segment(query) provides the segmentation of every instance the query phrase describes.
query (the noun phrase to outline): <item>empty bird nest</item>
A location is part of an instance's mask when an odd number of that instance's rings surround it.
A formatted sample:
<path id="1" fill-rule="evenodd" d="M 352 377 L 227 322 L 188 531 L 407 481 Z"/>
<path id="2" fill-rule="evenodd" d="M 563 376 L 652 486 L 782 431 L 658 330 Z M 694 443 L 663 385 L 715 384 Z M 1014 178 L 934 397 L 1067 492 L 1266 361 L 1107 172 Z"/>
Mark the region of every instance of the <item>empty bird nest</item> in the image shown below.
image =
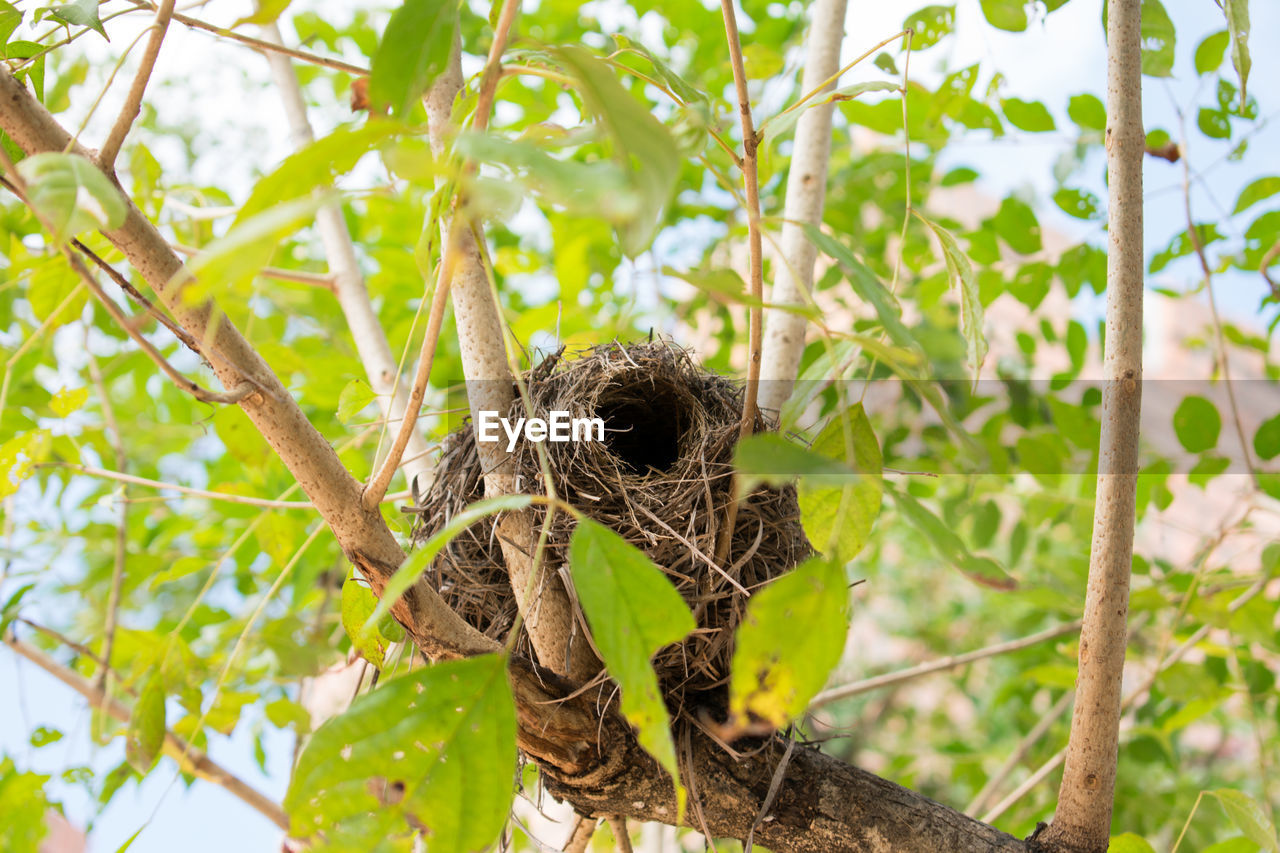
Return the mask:
<path id="1" fill-rule="evenodd" d="M 740 504 L 731 545 L 723 565 L 713 565 L 718 533 L 725 521 L 731 486 L 732 460 L 743 404 L 742 385 L 698 367 L 684 350 L 662 341 L 625 346 L 615 343 L 592 348 L 568 358 L 552 357 L 526 374 L 534 416 L 547 418 L 550 411 L 569 411 L 572 417 L 600 417 L 605 423 L 605 441 L 543 442 L 556 494 L 644 551 L 666 574 L 694 613 L 699 628 L 682 642 L 662 649 L 653 659 L 663 693 L 673 711 L 694 704 L 713 703 L 727 683 L 734 631 L 743 617 L 749 595 L 808 556 L 811 549 L 801 526 L 794 487 L 756 489 Z M 516 606 L 492 516 L 451 539 L 428 570 L 429 581 L 451 607 L 479 631 L 503 640 L 514 623 Z M 484 479 L 471 423 L 446 437 L 435 479 L 416 505 L 415 542 L 427 539 L 471 503 L 484 497 Z M 514 452 L 521 491 L 541 495 L 546 489 L 536 446 L 522 439 Z M 544 571 L 557 571 L 567 560 L 574 519 L 559 511 L 551 527 Z M 508 417 L 529 415 L 518 397 Z M 545 506 L 533 506 L 534 525 L 543 524 Z M 520 651 L 531 656 L 527 637 L 520 637 Z"/>

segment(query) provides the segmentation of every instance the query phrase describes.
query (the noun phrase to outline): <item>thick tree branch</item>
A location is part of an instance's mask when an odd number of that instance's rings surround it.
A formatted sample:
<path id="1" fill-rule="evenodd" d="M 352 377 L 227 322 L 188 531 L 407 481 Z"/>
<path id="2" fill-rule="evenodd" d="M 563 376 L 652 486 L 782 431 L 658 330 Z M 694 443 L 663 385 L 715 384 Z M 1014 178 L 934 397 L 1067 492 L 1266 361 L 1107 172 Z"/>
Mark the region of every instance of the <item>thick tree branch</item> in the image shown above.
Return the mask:
<path id="1" fill-rule="evenodd" d="M 515 400 L 515 381 L 505 348 L 502 321 L 484 264 L 481 227 L 466 216 L 466 198 L 459 198 L 443 240 L 449 254 L 456 252 L 449 281 L 470 409 L 475 422 L 481 411 L 509 412 Z M 586 682 L 600 667 L 587 643 L 575 637 L 575 617 L 569 597 L 558 574 L 540 571 L 535 564 L 536 537 L 530 512 L 505 512 L 497 522 L 498 537 L 523 623 L 539 660 L 557 672 Z M 452 107 L 462 84 L 460 48 L 456 43 L 450 64 L 425 95 L 431 143 L 438 156 L 447 150 L 452 130 Z M 517 0 L 504 0 L 484 72 L 473 125 L 479 131 L 486 129 L 494 90 L 500 77 L 500 60 L 519 5 Z M 477 446 L 485 473 L 485 493 L 490 496 L 519 493 L 522 489 L 515 477 L 513 459 L 499 444 L 481 443 Z"/>
<path id="2" fill-rule="evenodd" d="M 289 831 L 289 821 L 280 805 L 271 800 L 181 738 L 166 729 L 164 737 L 164 752 L 176 761 L 184 771 L 220 786 L 257 811 L 282 830 Z M 4 644 L 80 694 L 94 707 L 103 711 L 121 722 L 128 723 L 131 715 L 129 709 L 120 702 L 109 697 L 100 687 L 93 685 L 68 668 L 63 666 L 40 650 L 10 636 L 5 636 Z"/>
<path id="3" fill-rule="evenodd" d="M 762 355 L 760 407 L 776 417 L 793 389 L 804 348 L 806 318 L 786 307 L 802 306 L 812 286 L 816 247 L 804 234 L 802 223 L 821 224 L 830 155 L 834 103 L 825 103 L 806 109 L 797 122 L 792 155 L 788 173 L 781 239 L 782 258 L 777 267 L 771 298 L 772 307 L 766 312 Z M 819 0 L 813 6 L 801 90 L 812 95 L 835 87 L 848 0 Z"/>
<path id="4" fill-rule="evenodd" d="M 1108 848 L 1117 762 L 1122 680 L 1127 636 L 1127 617 L 1134 534 L 1142 376 L 1143 300 L 1143 245 L 1142 172 L 1145 142 L 1141 110 L 1141 67 L 1140 0 L 1108 0 L 1108 68 L 1106 144 L 1109 186 L 1107 295 L 1103 405 L 1093 537 L 1079 659 L 1076 701 L 1055 818 L 1040 840 L 1046 850 L 1102 853 Z"/>

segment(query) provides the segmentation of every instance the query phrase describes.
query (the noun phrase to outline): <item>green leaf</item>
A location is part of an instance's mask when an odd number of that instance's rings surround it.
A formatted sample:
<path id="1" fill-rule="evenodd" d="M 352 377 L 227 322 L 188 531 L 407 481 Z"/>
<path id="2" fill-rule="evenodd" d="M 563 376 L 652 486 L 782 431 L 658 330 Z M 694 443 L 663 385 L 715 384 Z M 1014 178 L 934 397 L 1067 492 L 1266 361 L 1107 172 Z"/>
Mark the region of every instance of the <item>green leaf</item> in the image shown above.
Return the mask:
<path id="1" fill-rule="evenodd" d="M 961 167 L 950 170 L 940 181 L 940 186 L 947 187 L 973 182 L 979 177 L 979 173 L 975 170 L 969 167 Z"/>
<path id="2" fill-rule="evenodd" d="M 169 564 L 161 571 L 152 576 L 149 586 L 153 589 L 162 584 L 188 576 L 211 566 L 211 562 L 207 559 L 195 556 L 183 556 Z"/>
<path id="3" fill-rule="evenodd" d="M 1024 0 L 979 0 L 984 16 L 991 25 L 999 29 L 1014 32 L 1024 31 L 1027 27 L 1028 20 Z"/>
<path id="4" fill-rule="evenodd" d="M 363 380 L 355 379 L 346 384 L 340 394 L 336 416 L 341 423 L 349 425 L 354 421 L 359 413 L 376 400 L 377 395 Z"/>
<path id="5" fill-rule="evenodd" d="M 1241 192 L 1232 213 L 1237 214 L 1260 201 L 1270 197 L 1280 192 L 1280 176 L 1273 175 L 1256 179 L 1247 185 Z"/>
<path id="6" fill-rule="evenodd" d="M 396 122 L 383 120 L 358 127 L 339 128 L 328 135 L 308 144 L 289 156 L 274 170 L 257 181 L 249 197 L 239 210 L 231 227 L 236 227 L 283 202 L 303 197 L 316 190 L 332 188 L 338 177 L 350 171 L 362 157 L 379 146 L 406 132 L 405 126 Z"/>
<path id="7" fill-rule="evenodd" d="M 1054 130 L 1056 126 L 1052 116 L 1044 104 L 1038 101 L 1026 101 L 1015 98 L 1007 98 L 1002 101 L 1002 108 L 1010 123 L 1021 130 L 1029 132 L 1041 132 Z"/>
<path id="8" fill-rule="evenodd" d="M 472 524 L 488 516 L 499 512 L 521 510 L 530 505 L 532 499 L 527 495 L 506 495 L 477 501 L 451 518 L 448 523 L 410 554 L 407 560 L 396 571 L 388 581 L 375 609 L 364 622 L 364 629 L 374 629 L 380 621 L 389 614 L 391 608 L 398 600 L 418 579 L 429 566 L 440 551 L 450 540 Z"/>
<path id="9" fill-rule="evenodd" d="M 47 430 L 39 429 L 27 432 L 10 439 L 0 446 L 0 499 L 16 493 L 20 484 L 34 473 L 35 465 L 45 460 L 48 456 L 51 443 L 51 433 Z"/>
<path id="10" fill-rule="evenodd" d="M 35 583 L 28 583 L 18 588 L 0 607 L 0 637 L 4 636 L 13 620 L 17 618 L 22 600 L 35 587 Z"/>
<path id="11" fill-rule="evenodd" d="M 856 477 L 858 472 L 846 464 L 794 443 L 775 433 L 770 432 L 751 435 L 740 440 L 734 448 L 734 465 L 739 473 L 739 493 L 744 496 L 761 483 L 776 487 L 784 485 L 803 475 L 833 478 Z"/>
<path id="12" fill-rule="evenodd" d="M 126 756 L 130 765 L 141 774 L 146 775 L 155 764 L 163 748 L 165 736 L 165 695 L 162 675 L 159 668 L 152 670 L 144 685 L 130 717 L 126 738 Z"/>
<path id="13" fill-rule="evenodd" d="M 21 22 L 23 15 L 22 11 L 4 0 L 0 0 L 0 44 L 7 42 L 12 33 Z"/>
<path id="14" fill-rule="evenodd" d="M 50 404 L 51 409 L 61 418 L 65 418 L 82 407 L 87 400 L 89 391 L 87 386 L 75 389 L 63 388 L 52 397 Z"/>
<path id="15" fill-rule="evenodd" d="M 953 31 L 955 22 L 955 5 L 930 5 L 919 10 L 906 18 L 903 23 L 903 29 L 911 29 L 913 33 L 911 44 L 913 50 L 924 50 L 934 45 L 943 37 Z"/>
<path id="16" fill-rule="evenodd" d="M 1264 809 L 1250 797 L 1239 791 L 1231 789 L 1218 789 L 1207 793 L 1216 798 L 1227 815 L 1239 830 L 1251 841 L 1270 853 L 1280 853 L 1280 843 L 1277 839 L 1276 831 L 1267 817 Z"/>
<path id="17" fill-rule="evenodd" d="M 1096 196 L 1085 190 L 1063 187 L 1056 191 L 1053 196 L 1055 204 L 1066 213 L 1076 218 L 1086 220 L 1096 218 L 1099 212 L 1099 201 Z"/>
<path id="18" fill-rule="evenodd" d="M 55 728 L 50 728 L 42 725 L 33 730 L 28 742 L 34 747 L 42 747 L 60 741 L 64 737 L 63 732 Z"/>
<path id="19" fill-rule="evenodd" d="M 329 200 L 323 196 L 311 196 L 284 202 L 235 224 L 225 235 L 209 243 L 186 267 L 186 273 L 195 281 L 187 280 L 182 289 L 183 298 L 190 304 L 198 303 L 225 289 L 246 292 L 249 284 L 261 269 L 268 266 L 279 243 L 311 221 L 317 209 Z"/>
<path id="20" fill-rule="evenodd" d="M 1111 837 L 1107 853 L 1156 853 L 1152 845 L 1140 836 L 1133 833 L 1125 833 L 1121 835 Z"/>
<path id="21" fill-rule="evenodd" d="M 1280 454 L 1280 415 L 1276 415 L 1261 424 L 1254 435 L 1253 444 L 1255 451 L 1262 460 L 1270 460 Z"/>
<path id="22" fill-rule="evenodd" d="M 385 656 L 390 642 L 375 627 L 369 628 L 365 626 L 379 602 L 367 586 L 353 578 L 348 578 L 342 586 L 341 601 L 341 622 L 355 649 L 367 660 L 379 668 L 385 667 Z"/>
<path id="23" fill-rule="evenodd" d="M 669 772 L 676 785 L 679 810 L 683 816 L 684 789 L 681 783 L 668 715 L 650 659 L 661 647 L 678 642 L 697 626 L 685 602 L 661 570 L 646 555 L 610 529 L 585 517 L 578 521 L 571 540 L 569 558 L 574 587 L 607 670 L 621 689 L 621 712 L 636 731 L 640 743 Z"/>
<path id="24" fill-rule="evenodd" d="M 1221 417 L 1215 405 L 1204 397 L 1193 395 L 1184 398 L 1173 415 L 1173 427 L 1180 443 L 1188 452 L 1197 453 L 1212 449 L 1217 445 L 1222 424 Z"/>
<path id="25" fill-rule="evenodd" d="M 653 68 L 657 75 L 667 87 L 685 103 L 707 102 L 709 98 L 705 93 L 685 80 L 666 63 L 641 44 L 621 34 L 614 33 L 610 35 L 620 52 L 629 53 L 646 59 Z"/>
<path id="26" fill-rule="evenodd" d="M 813 557 L 774 581 L 749 599 L 746 616 L 735 634 L 735 646 L 730 675 L 730 713 L 744 723 L 755 717 L 778 729 L 802 714 L 839 662 L 846 639 L 850 609 L 848 586 L 842 562 Z"/>
<path id="27" fill-rule="evenodd" d="M 122 225 L 127 214 L 126 202 L 114 185 L 92 162 L 77 154 L 51 153 L 47 152 L 26 157 L 17 167 L 27 185 L 30 202 L 54 230 L 54 240 L 59 243 L 84 231 L 98 228 L 113 229 Z"/>
<path id="28" fill-rule="evenodd" d="M 800 106 L 770 117 L 763 122 L 758 129 L 759 133 L 771 140 L 783 138 L 794 128 L 802 114 L 809 109 L 826 104 L 847 101 L 869 92 L 886 91 L 901 91 L 900 84 L 890 81 L 868 81 L 839 88 L 822 96 L 806 101 Z"/>
<path id="29" fill-rule="evenodd" d="M 1141 57 L 1141 70 L 1144 75 L 1158 77 L 1171 77 L 1175 54 L 1176 32 L 1172 21 L 1160 0 L 1142 0 L 1140 13 L 1141 17 L 1140 32 L 1142 42 Z"/>
<path id="30" fill-rule="evenodd" d="M 1089 93 L 1083 93 L 1071 97 L 1069 101 L 1068 114 L 1072 121 L 1083 129 L 1101 131 L 1105 130 L 1106 122 L 1105 106 L 1099 98 Z"/>
<path id="31" fill-rule="evenodd" d="M 667 129 L 619 83 L 610 67 L 582 48 L 564 46 L 556 54 L 579 84 L 577 90 L 587 108 L 599 121 L 613 142 L 615 159 L 631 179 L 633 190 L 640 199 L 639 210 L 634 218 L 618 228 L 622 249 L 629 257 L 635 257 L 648 248 L 657 232 L 664 210 L 673 198 L 680 169 L 680 160 L 676 144 Z"/>
<path id="32" fill-rule="evenodd" d="M 1247 81 L 1251 66 L 1251 59 L 1248 44 L 1250 32 L 1249 0 L 1224 0 L 1223 6 L 1231 40 L 1231 52 L 1232 62 L 1240 80 L 1240 107 L 1243 112 L 1246 108 L 1247 90 Z"/>
<path id="33" fill-rule="evenodd" d="M 893 296 L 872 270 L 856 257 L 853 252 L 811 223 L 803 223 L 803 229 L 809 241 L 838 264 L 858 296 L 874 309 L 881 324 L 893 342 L 901 347 L 914 350 L 920 348 L 914 337 L 901 320 L 901 309 Z"/>
<path id="34" fill-rule="evenodd" d="M 1230 40 L 1228 31 L 1223 30 L 1206 36 L 1198 46 L 1194 55 L 1194 65 L 1198 74 L 1202 75 L 1220 67 Z"/>
<path id="35" fill-rule="evenodd" d="M 388 107 L 395 117 L 405 116 L 434 80 L 448 65 L 455 37 L 457 22 L 457 6 L 449 0 L 406 0 L 392 15 L 379 43 L 372 62 L 368 92 L 371 102 L 378 107 Z"/>
<path id="36" fill-rule="evenodd" d="M 969 259 L 960 248 L 953 235 L 946 229 L 917 212 L 917 216 L 934 232 L 940 242 L 951 282 L 959 297 L 961 309 L 961 332 L 966 342 L 967 362 L 975 381 L 988 349 L 983 328 L 984 324 L 984 315 L 977 278 Z"/>
<path id="37" fill-rule="evenodd" d="M 1197 113 L 1197 127 L 1206 136 L 1212 139 L 1228 139 L 1231 135 L 1231 125 L 1228 115 L 1225 111 L 1212 109 L 1207 107 L 1201 107 Z"/>
<path id="38" fill-rule="evenodd" d="M 891 489 L 889 492 L 899 511 L 913 527 L 923 534 L 940 556 L 946 560 L 975 582 L 1001 590 L 1010 590 L 1017 587 L 1017 583 L 997 561 L 988 557 L 972 554 L 957 534 L 932 512 L 903 490 Z"/>
<path id="39" fill-rule="evenodd" d="M 109 41 L 108 37 L 99 16 L 99 0 L 74 0 L 72 2 L 52 7 L 46 7 L 36 10 L 36 20 L 40 19 L 42 13 L 46 12 L 52 17 L 61 22 L 70 26 L 83 26 L 92 29 Z"/>
<path id="40" fill-rule="evenodd" d="M 44 82 L 47 48 L 39 43 L 23 40 L 15 40 L 0 46 L 0 57 L 7 59 L 25 59 L 37 57 L 15 74 L 17 80 L 29 79 L 37 99 L 44 101 Z M 6 133 L 0 137 L 11 157 L 17 160 L 23 159 L 24 153 Z"/>
<path id="41" fill-rule="evenodd" d="M 322 725 L 312 736 L 299 759 L 284 801 L 294 837 L 307 838 L 324 833 L 331 845 L 340 839 L 344 850 L 371 850 L 387 838 L 407 835 L 411 826 L 423 826 L 431 853 L 467 853 L 486 849 L 496 841 L 507 819 L 512 799 L 517 755 L 515 707 L 503 656 L 486 655 L 468 659 L 435 664 L 384 682 L 356 700 L 346 712 Z"/>
<path id="42" fill-rule="evenodd" d="M 850 466 L 858 473 L 851 475 L 844 473 L 833 476 L 820 473 L 802 477 L 797 488 L 802 523 L 807 536 L 817 549 L 840 564 L 851 561 L 868 541 L 873 524 L 880 511 L 883 492 L 882 472 L 883 462 L 880 447 L 862 404 L 858 403 L 846 412 L 832 419 L 814 441 L 813 450 Z M 852 443 L 852 460 L 848 452 Z"/>

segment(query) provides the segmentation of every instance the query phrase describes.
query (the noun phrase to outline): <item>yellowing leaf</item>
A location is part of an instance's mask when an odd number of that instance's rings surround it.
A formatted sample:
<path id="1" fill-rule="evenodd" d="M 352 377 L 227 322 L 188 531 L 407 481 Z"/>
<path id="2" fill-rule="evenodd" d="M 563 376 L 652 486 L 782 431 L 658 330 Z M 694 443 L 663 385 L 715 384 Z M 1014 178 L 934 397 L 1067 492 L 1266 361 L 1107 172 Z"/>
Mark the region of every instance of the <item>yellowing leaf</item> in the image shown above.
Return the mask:
<path id="1" fill-rule="evenodd" d="M 345 713 L 325 723 L 314 733 L 300 757 L 284 802 L 295 838 L 311 838 L 323 833 L 331 844 L 339 841 L 343 850 L 371 850 L 387 840 L 407 836 L 412 826 L 423 826 L 430 853 L 468 853 L 487 849 L 496 841 L 506 821 L 513 796 L 517 753 L 515 707 L 503 657 L 487 655 L 433 665 L 381 683 L 378 688 L 358 698 Z"/>
<path id="2" fill-rule="evenodd" d="M 883 491 L 882 472 L 883 461 L 879 445 L 862 405 L 858 403 L 846 415 L 835 417 L 814 441 L 813 450 L 845 463 L 857 473 L 833 477 L 820 474 L 802 477 L 797 488 L 802 522 L 808 537 L 818 550 L 842 564 L 854 558 L 865 544 L 880 510 Z M 852 460 L 848 449 L 852 445 Z"/>
<path id="3" fill-rule="evenodd" d="M 697 627 L 687 605 L 659 568 L 647 556 L 609 528 L 586 518 L 579 520 L 571 540 L 569 558 L 574 586 L 609 674 L 621 687 L 621 711 L 635 729 L 640 743 L 670 773 L 676 786 L 679 810 L 682 815 L 686 795 L 680 779 L 667 711 L 650 658 L 662 647 L 677 642 Z"/>
<path id="4" fill-rule="evenodd" d="M 742 724 L 758 718 L 778 729 L 803 713 L 812 697 L 821 689 L 841 656 L 847 632 L 850 607 L 845 574 L 841 562 L 814 557 L 777 579 L 750 599 L 745 619 L 736 632 L 730 679 L 730 713 Z"/>
<path id="5" fill-rule="evenodd" d="M 36 464 L 44 460 L 48 455 L 51 442 L 51 436 L 48 430 L 33 430 L 10 439 L 0 446 L 0 499 L 16 492 L 21 482 L 31 476 Z"/>
<path id="6" fill-rule="evenodd" d="M 385 655 L 390 642 L 375 627 L 366 628 L 367 621 L 376 608 L 378 601 L 368 587 L 349 577 L 343 584 L 341 596 L 341 621 L 354 647 L 367 660 L 380 668 L 385 667 Z"/>
<path id="7" fill-rule="evenodd" d="M 87 399 L 88 395 L 88 387 L 74 389 L 63 388 L 52 397 L 49 407 L 60 417 L 64 418 L 81 408 Z"/>

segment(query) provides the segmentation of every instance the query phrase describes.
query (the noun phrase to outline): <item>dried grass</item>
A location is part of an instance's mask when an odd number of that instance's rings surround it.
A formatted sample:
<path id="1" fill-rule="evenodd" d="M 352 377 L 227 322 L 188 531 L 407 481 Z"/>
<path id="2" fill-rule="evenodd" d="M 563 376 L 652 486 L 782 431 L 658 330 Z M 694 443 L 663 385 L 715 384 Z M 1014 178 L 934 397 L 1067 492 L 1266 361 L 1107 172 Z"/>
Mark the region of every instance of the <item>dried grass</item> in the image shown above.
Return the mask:
<path id="1" fill-rule="evenodd" d="M 616 343 L 591 348 L 565 361 L 554 355 L 526 375 L 535 416 L 546 418 L 550 410 L 570 411 L 574 417 L 602 417 L 606 423 L 605 442 L 545 443 L 556 494 L 644 551 L 668 576 L 697 617 L 698 629 L 683 642 L 660 650 L 654 660 L 662 689 L 672 710 L 711 701 L 727 682 L 733 633 L 743 616 L 749 594 L 794 566 L 812 551 L 801 527 L 794 488 L 757 488 L 740 507 L 730 551 L 723 567 L 712 563 L 731 483 L 733 448 L 737 439 L 743 397 L 740 384 L 699 368 L 685 351 L 665 341 L 624 346 Z M 472 625 L 495 639 L 504 638 L 514 623 L 516 607 L 491 518 L 464 531 L 445 548 L 430 568 L 427 577 L 448 603 Z M 429 537 L 466 506 L 483 497 L 483 476 L 470 423 L 446 438 L 435 479 L 416 507 L 415 542 Z M 536 447 L 522 440 L 515 451 L 520 488 L 532 494 L 546 493 Z M 553 519 L 545 569 L 555 571 L 566 563 L 574 521 L 562 511 Z M 543 523 L 543 507 L 534 507 L 535 524 Z M 526 415 L 518 399 L 509 416 Z M 527 637 L 520 637 L 520 650 L 529 653 Z"/>

